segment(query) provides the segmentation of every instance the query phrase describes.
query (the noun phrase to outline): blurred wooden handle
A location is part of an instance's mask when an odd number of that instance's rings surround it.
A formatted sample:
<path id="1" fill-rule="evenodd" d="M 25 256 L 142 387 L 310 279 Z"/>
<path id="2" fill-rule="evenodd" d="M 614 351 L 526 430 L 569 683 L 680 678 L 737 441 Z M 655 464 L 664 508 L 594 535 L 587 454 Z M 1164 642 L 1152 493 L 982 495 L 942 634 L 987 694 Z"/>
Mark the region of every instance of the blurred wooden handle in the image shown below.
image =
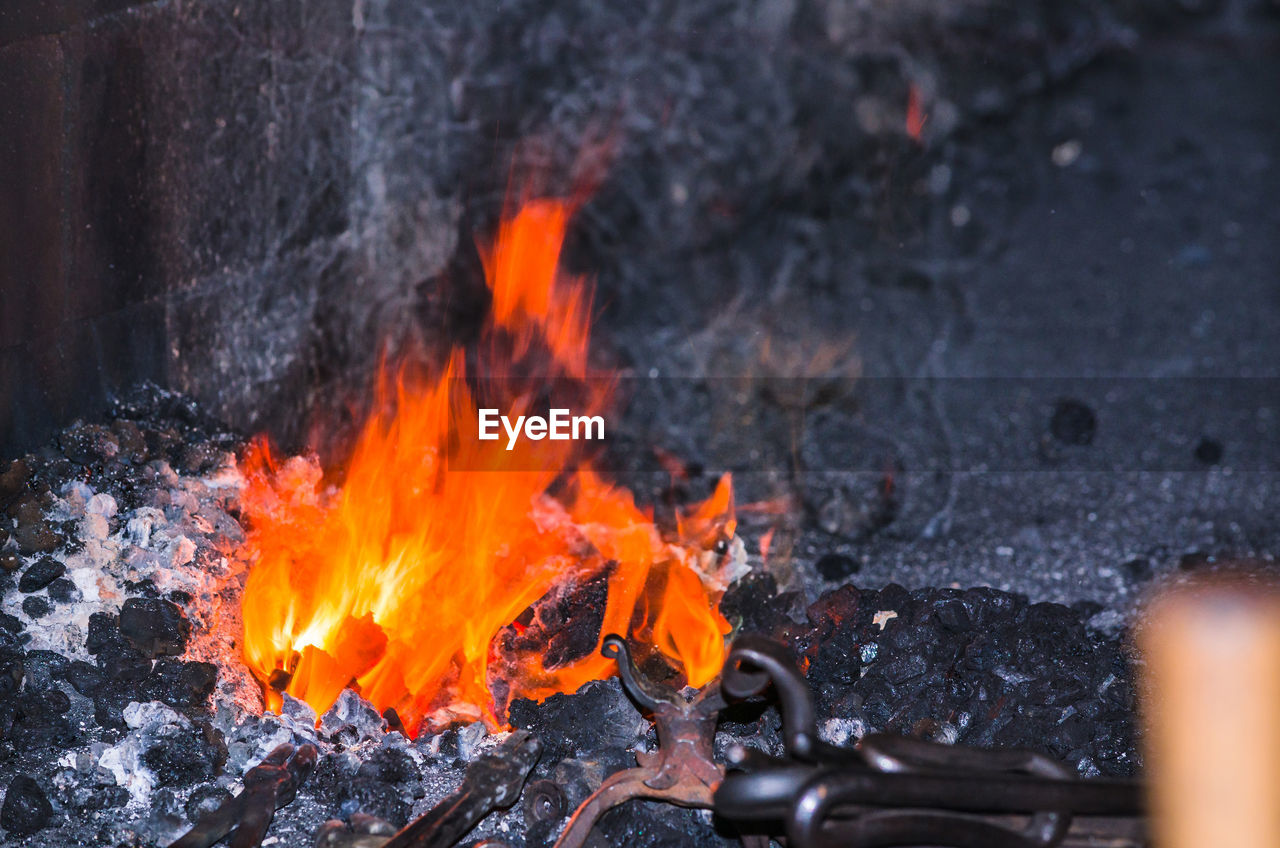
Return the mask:
<path id="1" fill-rule="evenodd" d="M 1173 588 L 1154 600 L 1136 639 L 1147 664 L 1142 682 L 1146 774 L 1151 794 L 1151 830 L 1156 848 L 1280 848 L 1280 591 L 1275 584 L 1241 577 L 1206 579 Z"/>

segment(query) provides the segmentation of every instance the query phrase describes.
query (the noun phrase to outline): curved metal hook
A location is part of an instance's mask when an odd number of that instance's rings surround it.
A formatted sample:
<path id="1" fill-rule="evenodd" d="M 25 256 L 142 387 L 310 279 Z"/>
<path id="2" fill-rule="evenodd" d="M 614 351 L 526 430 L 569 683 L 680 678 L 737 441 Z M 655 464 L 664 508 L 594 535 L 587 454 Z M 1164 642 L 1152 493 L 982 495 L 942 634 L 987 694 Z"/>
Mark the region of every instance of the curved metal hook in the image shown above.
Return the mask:
<path id="1" fill-rule="evenodd" d="M 625 690 L 640 706 L 652 712 L 665 705 L 680 705 L 643 676 L 636 666 L 625 640 L 617 634 L 608 634 L 603 639 L 601 654 L 607 658 L 616 660 L 619 674 Z"/>
<path id="2" fill-rule="evenodd" d="M 755 634 L 744 634 L 734 641 L 722 673 L 721 690 L 731 697 L 740 699 L 761 693 L 772 681 L 781 701 L 784 740 L 790 754 L 802 760 L 811 760 L 823 746 L 817 735 L 815 714 L 809 696 L 808 688 L 791 655 L 777 643 Z"/>

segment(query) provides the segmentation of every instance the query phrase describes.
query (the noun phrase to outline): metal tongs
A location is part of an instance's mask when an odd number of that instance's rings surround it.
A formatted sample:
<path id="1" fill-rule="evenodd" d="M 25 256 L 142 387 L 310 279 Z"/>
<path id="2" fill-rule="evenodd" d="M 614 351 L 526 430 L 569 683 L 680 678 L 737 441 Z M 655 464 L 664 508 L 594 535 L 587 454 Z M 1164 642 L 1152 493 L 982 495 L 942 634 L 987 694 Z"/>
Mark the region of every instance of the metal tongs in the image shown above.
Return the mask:
<path id="1" fill-rule="evenodd" d="M 708 809 L 712 806 L 712 793 L 723 777 L 723 767 L 715 762 L 712 753 L 715 729 L 720 710 L 726 705 L 714 681 L 687 700 L 680 693 L 649 680 L 636 668 L 624 639 L 615 634 L 604 637 L 602 654 L 617 661 L 619 674 L 626 692 L 654 719 L 659 743 L 657 752 L 637 752 L 637 766 L 612 775 L 576 810 L 555 844 L 555 848 L 580 848 L 585 845 L 598 819 L 610 809 L 633 799 L 658 800 L 684 807 Z"/>
<path id="2" fill-rule="evenodd" d="M 714 812 L 747 833 L 785 831 L 790 848 L 889 848 L 893 846 L 929 846 L 933 848 L 1053 848 L 1057 846 L 1135 846 L 1145 844 L 1142 785 L 1131 780 L 1079 780 L 1068 767 L 1036 752 L 1017 749 L 987 750 L 883 734 L 869 734 L 853 750 L 829 744 L 819 739 L 808 687 L 784 648 L 762 637 L 748 635 L 736 639 L 721 677 L 720 689 L 727 698 L 741 699 L 760 694 L 772 682 L 780 701 L 786 757 L 775 757 L 738 745 L 729 751 L 730 770 L 713 795 Z"/>

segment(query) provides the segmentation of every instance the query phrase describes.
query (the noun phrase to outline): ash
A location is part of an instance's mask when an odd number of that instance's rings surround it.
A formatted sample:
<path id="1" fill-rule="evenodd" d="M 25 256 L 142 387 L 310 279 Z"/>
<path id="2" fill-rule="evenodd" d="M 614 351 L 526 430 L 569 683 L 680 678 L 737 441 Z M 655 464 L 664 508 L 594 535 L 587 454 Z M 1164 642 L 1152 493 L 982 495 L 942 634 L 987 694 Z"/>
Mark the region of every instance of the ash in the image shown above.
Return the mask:
<path id="1" fill-rule="evenodd" d="M 14 845 L 164 845 L 185 831 L 200 814 L 240 790 L 241 775 L 280 743 L 313 743 L 322 752 L 316 772 L 293 803 L 278 813 L 270 835 L 274 845 L 309 846 L 324 822 L 337 819 L 362 829 L 398 828 L 458 788 L 469 764 L 503 739 L 477 723 L 409 741 L 352 690 L 322 716 L 286 695 L 281 715 L 263 712 L 261 691 L 237 656 L 238 602 L 248 567 L 235 553 L 244 536 L 235 510 L 240 483 L 234 453 L 242 441 L 205 420 L 190 403 L 152 388 L 120 407 L 106 424 L 75 424 L 43 451 L 11 463 L 0 480 L 6 518 L 0 652 L 6 696 L 0 704 L 0 826 Z M 921 734 L 948 741 L 1038 747 L 1075 765 L 1082 774 L 1130 773 L 1135 767 L 1128 668 L 1119 639 L 1088 628 L 1089 609 L 1037 603 L 994 590 L 836 589 L 805 610 L 795 593 L 780 593 L 772 577 L 759 570 L 732 587 L 723 607 L 740 629 L 768 633 L 806 658 L 827 738 L 847 745 L 874 729 Z M 554 781 L 570 811 L 610 774 L 634 765 L 634 753 L 657 745 L 653 729 L 613 679 L 538 703 L 515 701 L 510 723 L 540 735 L 545 751 L 530 780 Z M 732 844 L 707 814 L 654 804 L 631 803 L 605 817 L 599 837 L 615 845 Z M 519 804 L 487 819 L 469 838 L 495 837 L 515 846 L 550 845 L 563 819 L 526 815 Z M 779 720 L 773 707 L 743 703 L 726 714 L 717 747 L 736 741 L 777 751 Z M 581 616 L 568 626 L 592 627 L 593 616 Z"/>

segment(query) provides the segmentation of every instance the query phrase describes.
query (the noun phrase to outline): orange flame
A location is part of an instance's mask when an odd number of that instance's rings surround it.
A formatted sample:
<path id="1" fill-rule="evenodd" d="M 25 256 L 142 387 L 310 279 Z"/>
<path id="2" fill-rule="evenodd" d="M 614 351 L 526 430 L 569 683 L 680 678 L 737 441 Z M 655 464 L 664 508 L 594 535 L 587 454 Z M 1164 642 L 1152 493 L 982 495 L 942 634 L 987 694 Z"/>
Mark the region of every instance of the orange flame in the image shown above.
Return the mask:
<path id="1" fill-rule="evenodd" d="M 599 654 L 600 639 L 609 632 L 625 633 L 668 657 L 692 686 L 702 686 L 720 671 L 729 625 L 717 609 L 723 586 L 716 581 L 714 549 L 734 533 L 732 487 L 726 475 L 710 499 L 679 518 L 675 537 L 666 539 L 629 492 L 609 484 L 587 465 L 563 473 L 578 460 L 573 441 L 487 441 L 478 439 L 477 401 L 484 389 L 468 385 L 464 353 L 458 349 L 435 381 L 384 368 L 374 407 L 353 447 L 340 489 L 327 489 L 313 459 L 274 460 L 264 439 L 253 444 L 245 459 L 246 485 L 241 506 L 251 525 L 247 545 L 254 562 L 243 596 L 244 656 L 266 688 L 269 707 L 279 708 L 280 687 L 322 712 L 350 685 L 381 709 L 394 708 L 409 729 L 477 718 L 501 727 L 511 698 L 545 698 L 613 673 L 613 664 Z M 611 399 L 600 381 L 587 381 L 589 288 L 559 270 L 559 255 L 574 203 L 555 199 L 526 199 L 515 213 L 505 216 L 493 246 L 481 250 L 492 306 L 482 378 L 526 373 L 549 358 L 554 376 L 577 384 L 574 400 L 599 413 Z M 596 649 L 567 661 L 552 662 L 536 635 L 543 631 L 515 623 L 548 594 L 586 584 L 605 575 L 608 589 Z M 535 411 L 535 392 L 508 390 L 499 398 L 481 398 L 510 417 Z M 559 385 L 543 374 L 536 389 Z"/>

